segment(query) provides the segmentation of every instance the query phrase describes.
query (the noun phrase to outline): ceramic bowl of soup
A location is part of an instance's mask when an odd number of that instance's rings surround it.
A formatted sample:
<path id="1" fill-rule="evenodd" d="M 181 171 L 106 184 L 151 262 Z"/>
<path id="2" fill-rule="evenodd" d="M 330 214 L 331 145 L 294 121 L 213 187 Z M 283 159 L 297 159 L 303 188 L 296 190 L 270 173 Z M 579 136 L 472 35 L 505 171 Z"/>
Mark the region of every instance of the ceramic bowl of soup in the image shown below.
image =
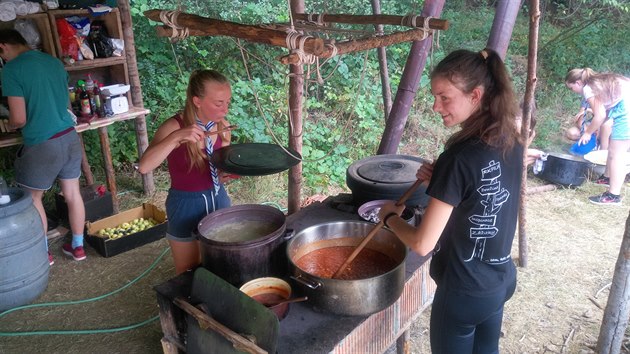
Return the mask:
<path id="1" fill-rule="evenodd" d="M 263 277 L 261 278 L 254 279 L 239 287 L 241 291 L 256 301 L 268 308 L 275 313 L 279 320 L 281 320 L 286 317 L 289 309 L 289 303 L 285 303 L 275 306 L 279 303 L 290 299 L 292 291 L 291 286 L 285 281 L 279 278 L 271 277 Z"/>

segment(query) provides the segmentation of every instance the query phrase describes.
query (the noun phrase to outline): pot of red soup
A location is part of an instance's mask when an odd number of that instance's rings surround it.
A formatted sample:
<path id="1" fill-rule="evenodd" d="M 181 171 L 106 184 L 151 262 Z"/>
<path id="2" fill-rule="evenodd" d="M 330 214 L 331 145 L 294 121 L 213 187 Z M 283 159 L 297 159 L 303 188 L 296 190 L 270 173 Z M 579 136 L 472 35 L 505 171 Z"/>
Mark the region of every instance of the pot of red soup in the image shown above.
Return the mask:
<path id="1" fill-rule="evenodd" d="M 295 289 L 305 294 L 314 309 L 341 315 L 356 316 L 368 315 L 383 310 L 395 302 L 401 296 L 405 279 L 405 260 L 408 252 L 406 247 L 390 230 L 380 229 L 365 247 L 347 267 L 342 273 L 333 279 L 332 276 L 374 227 L 373 223 L 362 221 L 339 221 L 314 225 L 298 232 L 287 242 L 287 256 L 291 268 L 292 278 L 299 286 Z"/>
<path id="2" fill-rule="evenodd" d="M 201 250 L 202 266 L 233 285 L 239 287 L 248 281 L 256 278 L 272 276 L 285 276 L 287 268 L 286 254 L 284 249 L 286 229 L 286 219 L 284 213 L 273 207 L 264 205 L 246 204 L 220 209 L 207 215 L 198 223 L 198 235 Z"/>

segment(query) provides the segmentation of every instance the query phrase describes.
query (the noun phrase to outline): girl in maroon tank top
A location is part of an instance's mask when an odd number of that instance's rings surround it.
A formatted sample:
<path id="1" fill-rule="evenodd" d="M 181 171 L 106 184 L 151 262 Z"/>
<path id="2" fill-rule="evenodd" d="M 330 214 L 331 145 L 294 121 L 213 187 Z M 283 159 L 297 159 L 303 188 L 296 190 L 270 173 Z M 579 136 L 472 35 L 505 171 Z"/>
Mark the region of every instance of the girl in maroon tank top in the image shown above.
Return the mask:
<path id="1" fill-rule="evenodd" d="M 166 202 L 166 208 L 168 220 L 167 236 L 171 249 L 177 274 L 196 267 L 200 264 L 199 242 L 195 235 L 196 226 L 205 215 L 218 209 L 230 206 L 230 200 L 223 185 L 227 177 L 217 170 L 210 161 L 215 150 L 230 144 L 231 135 L 229 131 L 213 134 L 207 134 L 223 129 L 229 125 L 226 119 L 231 98 L 231 87 L 228 80 L 221 74 L 213 70 L 199 70 L 192 73 L 188 84 L 186 101 L 183 111 L 166 120 L 159 128 L 149 146 L 140 159 L 139 168 L 140 173 L 148 173 L 167 160 L 171 183 Z"/>

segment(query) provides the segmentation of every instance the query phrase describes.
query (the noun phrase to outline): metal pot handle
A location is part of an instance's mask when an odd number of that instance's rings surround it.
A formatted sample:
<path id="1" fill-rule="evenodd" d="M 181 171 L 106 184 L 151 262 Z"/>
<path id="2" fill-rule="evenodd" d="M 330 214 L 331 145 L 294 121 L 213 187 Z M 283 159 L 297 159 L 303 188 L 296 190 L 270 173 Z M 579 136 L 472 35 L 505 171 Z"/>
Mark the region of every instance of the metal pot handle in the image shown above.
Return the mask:
<path id="1" fill-rule="evenodd" d="M 296 233 L 294 229 L 286 229 L 283 237 L 284 241 L 287 241 L 291 239 L 295 236 Z"/>
<path id="2" fill-rule="evenodd" d="M 311 279 L 306 279 L 301 273 L 300 275 L 294 276 L 290 276 L 291 279 L 295 280 L 295 281 L 304 285 L 314 290 L 322 286 L 323 285 L 319 282 Z"/>
<path id="3" fill-rule="evenodd" d="M 536 159 L 532 168 L 533 174 L 537 175 L 543 172 L 544 170 L 546 159 L 547 161 L 548 154 L 544 153 L 545 154 L 541 154 L 540 158 Z"/>

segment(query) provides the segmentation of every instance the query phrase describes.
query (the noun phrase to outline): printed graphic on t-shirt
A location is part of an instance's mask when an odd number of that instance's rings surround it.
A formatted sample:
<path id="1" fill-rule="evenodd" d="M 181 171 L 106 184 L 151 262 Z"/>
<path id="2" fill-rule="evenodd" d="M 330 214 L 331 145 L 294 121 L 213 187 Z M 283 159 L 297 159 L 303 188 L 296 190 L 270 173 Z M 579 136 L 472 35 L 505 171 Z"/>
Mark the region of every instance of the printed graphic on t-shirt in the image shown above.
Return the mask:
<path id="1" fill-rule="evenodd" d="M 486 254 L 489 244 L 499 231 L 496 225 L 497 216 L 503 204 L 509 199 L 510 195 L 509 191 L 501 186 L 501 163 L 491 160 L 487 166 L 481 169 L 482 175 L 481 179 L 482 185 L 476 190 L 482 197 L 480 202 L 483 207 L 483 215 L 476 214 L 469 217 L 469 221 L 474 225 L 470 229 L 469 235 L 475 242 L 475 246 L 469 259 L 465 260 L 466 262 L 477 259 L 490 264 L 501 264 L 509 261 L 511 255 L 497 257 L 497 254 Z"/>

